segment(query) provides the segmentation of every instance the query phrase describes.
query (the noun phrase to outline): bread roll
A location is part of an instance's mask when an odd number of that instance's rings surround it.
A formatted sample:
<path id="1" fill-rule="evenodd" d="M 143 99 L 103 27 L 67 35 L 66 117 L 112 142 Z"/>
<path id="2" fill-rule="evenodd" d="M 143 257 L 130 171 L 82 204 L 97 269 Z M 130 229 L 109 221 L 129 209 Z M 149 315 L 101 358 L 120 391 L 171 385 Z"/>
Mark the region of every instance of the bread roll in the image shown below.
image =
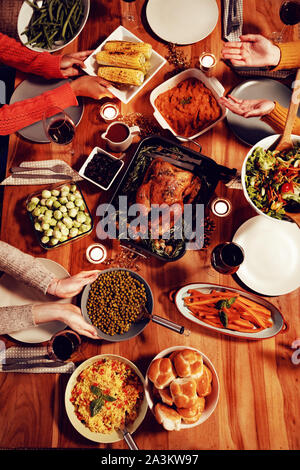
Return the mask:
<path id="1" fill-rule="evenodd" d="M 212 374 L 209 368 L 205 365 L 203 365 L 203 373 L 200 377 L 195 379 L 196 380 L 197 388 L 197 393 L 200 397 L 204 397 L 210 394 L 211 392 L 211 388 Z"/>
<path id="2" fill-rule="evenodd" d="M 151 363 L 148 373 L 148 377 L 153 383 L 157 389 L 162 389 L 168 386 L 176 377 L 176 372 L 172 363 L 169 358 L 158 358 Z"/>
<path id="3" fill-rule="evenodd" d="M 186 349 L 179 352 L 174 356 L 173 361 L 177 375 L 180 377 L 190 377 L 197 378 L 201 376 L 203 372 L 203 359 L 201 355 L 197 351 Z"/>
<path id="4" fill-rule="evenodd" d="M 173 405 L 173 401 L 172 396 L 171 396 L 169 387 L 166 387 L 166 388 L 158 390 L 158 392 L 163 403 L 168 404 L 166 405 L 171 406 Z"/>
<path id="5" fill-rule="evenodd" d="M 182 418 L 183 422 L 186 424 L 192 424 L 198 421 L 205 407 L 205 400 L 203 397 L 199 397 L 196 402 L 195 405 L 189 408 L 177 408 L 178 415 L 179 414 Z"/>
<path id="6" fill-rule="evenodd" d="M 198 398 L 197 394 L 196 385 L 196 381 L 191 378 L 177 378 L 171 382 L 170 387 L 170 392 L 174 403 L 176 407 L 181 408 L 188 408 L 194 406 Z"/>
<path id="7" fill-rule="evenodd" d="M 181 426 L 181 418 L 177 411 L 171 408 L 166 405 L 159 403 L 155 405 L 154 411 L 155 417 L 159 424 L 161 424 L 167 431 L 180 430 Z"/>

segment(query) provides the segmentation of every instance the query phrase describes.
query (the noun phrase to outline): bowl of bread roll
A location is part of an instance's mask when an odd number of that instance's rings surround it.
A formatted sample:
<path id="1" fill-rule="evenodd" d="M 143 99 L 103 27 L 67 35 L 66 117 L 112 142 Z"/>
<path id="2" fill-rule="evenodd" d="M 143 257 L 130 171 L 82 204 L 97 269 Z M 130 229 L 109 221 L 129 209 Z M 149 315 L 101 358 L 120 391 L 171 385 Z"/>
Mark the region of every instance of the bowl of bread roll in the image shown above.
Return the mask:
<path id="1" fill-rule="evenodd" d="M 152 361 L 147 370 L 145 382 L 145 392 L 149 407 L 159 424 L 161 424 L 165 430 L 169 431 L 185 429 L 197 426 L 205 422 L 214 411 L 217 405 L 219 397 L 219 381 L 217 373 L 212 363 L 203 353 L 192 347 L 180 346 L 174 346 L 159 353 Z"/>

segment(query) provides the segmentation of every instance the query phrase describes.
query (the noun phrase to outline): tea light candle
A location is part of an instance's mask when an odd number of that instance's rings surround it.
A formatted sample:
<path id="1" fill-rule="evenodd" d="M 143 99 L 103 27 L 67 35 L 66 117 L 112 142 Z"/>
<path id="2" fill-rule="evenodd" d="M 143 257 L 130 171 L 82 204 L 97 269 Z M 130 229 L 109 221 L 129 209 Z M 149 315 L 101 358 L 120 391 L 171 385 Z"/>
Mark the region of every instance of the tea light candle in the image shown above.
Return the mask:
<path id="1" fill-rule="evenodd" d="M 211 207 L 211 209 L 214 215 L 215 215 L 219 217 L 224 217 L 228 215 L 231 211 L 232 206 L 231 205 L 230 201 L 224 198 L 217 198 L 212 202 Z"/>
<path id="2" fill-rule="evenodd" d="M 100 115 L 106 122 L 115 120 L 119 114 L 119 108 L 113 103 L 107 103 L 100 107 Z"/>
<path id="3" fill-rule="evenodd" d="M 99 244 L 96 244 L 89 246 L 86 251 L 86 255 L 87 259 L 90 263 L 97 264 L 101 263 L 105 260 L 107 256 L 107 252 L 105 247 L 103 245 Z"/>
<path id="4" fill-rule="evenodd" d="M 204 52 L 200 57 L 199 59 L 200 67 L 203 72 L 207 72 L 211 70 L 216 64 L 216 58 L 213 54 Z"/>

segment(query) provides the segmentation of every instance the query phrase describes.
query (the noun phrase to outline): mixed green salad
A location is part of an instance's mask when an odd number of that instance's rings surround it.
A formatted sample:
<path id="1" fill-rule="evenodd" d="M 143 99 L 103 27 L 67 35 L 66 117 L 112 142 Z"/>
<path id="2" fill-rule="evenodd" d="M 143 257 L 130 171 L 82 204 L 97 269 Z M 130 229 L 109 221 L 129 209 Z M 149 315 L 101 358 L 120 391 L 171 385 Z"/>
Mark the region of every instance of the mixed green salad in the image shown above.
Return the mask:
<path id="1" fill-rule="evenodd" d="M 266 214 L 274 218 L 280 219 L 284 218 L 286 210 L 300 210 L 300 142 L 290 151 L 282 152 L 265 150 L 258 146 L 248 158 L 246 165 L 245 185 L 249 196 L 257 208 Z"/>

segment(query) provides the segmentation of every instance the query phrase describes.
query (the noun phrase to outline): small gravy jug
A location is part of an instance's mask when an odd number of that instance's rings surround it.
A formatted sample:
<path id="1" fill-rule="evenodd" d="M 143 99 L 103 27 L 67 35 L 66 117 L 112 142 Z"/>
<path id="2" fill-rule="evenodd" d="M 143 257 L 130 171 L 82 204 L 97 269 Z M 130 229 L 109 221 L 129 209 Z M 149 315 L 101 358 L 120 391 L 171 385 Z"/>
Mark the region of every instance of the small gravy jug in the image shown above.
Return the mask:
<path id="1" fill-rule="evenodd" d="M 126 150 L 131 144 L 134 136 L 140 132 L 140 128 L 137 126 L 130 127 L 124 123 L 119 121 L 111 123 L 106 130 L 101 136 L 106 142 L 110 149 L 115 152 L 122 152 Z"/>

